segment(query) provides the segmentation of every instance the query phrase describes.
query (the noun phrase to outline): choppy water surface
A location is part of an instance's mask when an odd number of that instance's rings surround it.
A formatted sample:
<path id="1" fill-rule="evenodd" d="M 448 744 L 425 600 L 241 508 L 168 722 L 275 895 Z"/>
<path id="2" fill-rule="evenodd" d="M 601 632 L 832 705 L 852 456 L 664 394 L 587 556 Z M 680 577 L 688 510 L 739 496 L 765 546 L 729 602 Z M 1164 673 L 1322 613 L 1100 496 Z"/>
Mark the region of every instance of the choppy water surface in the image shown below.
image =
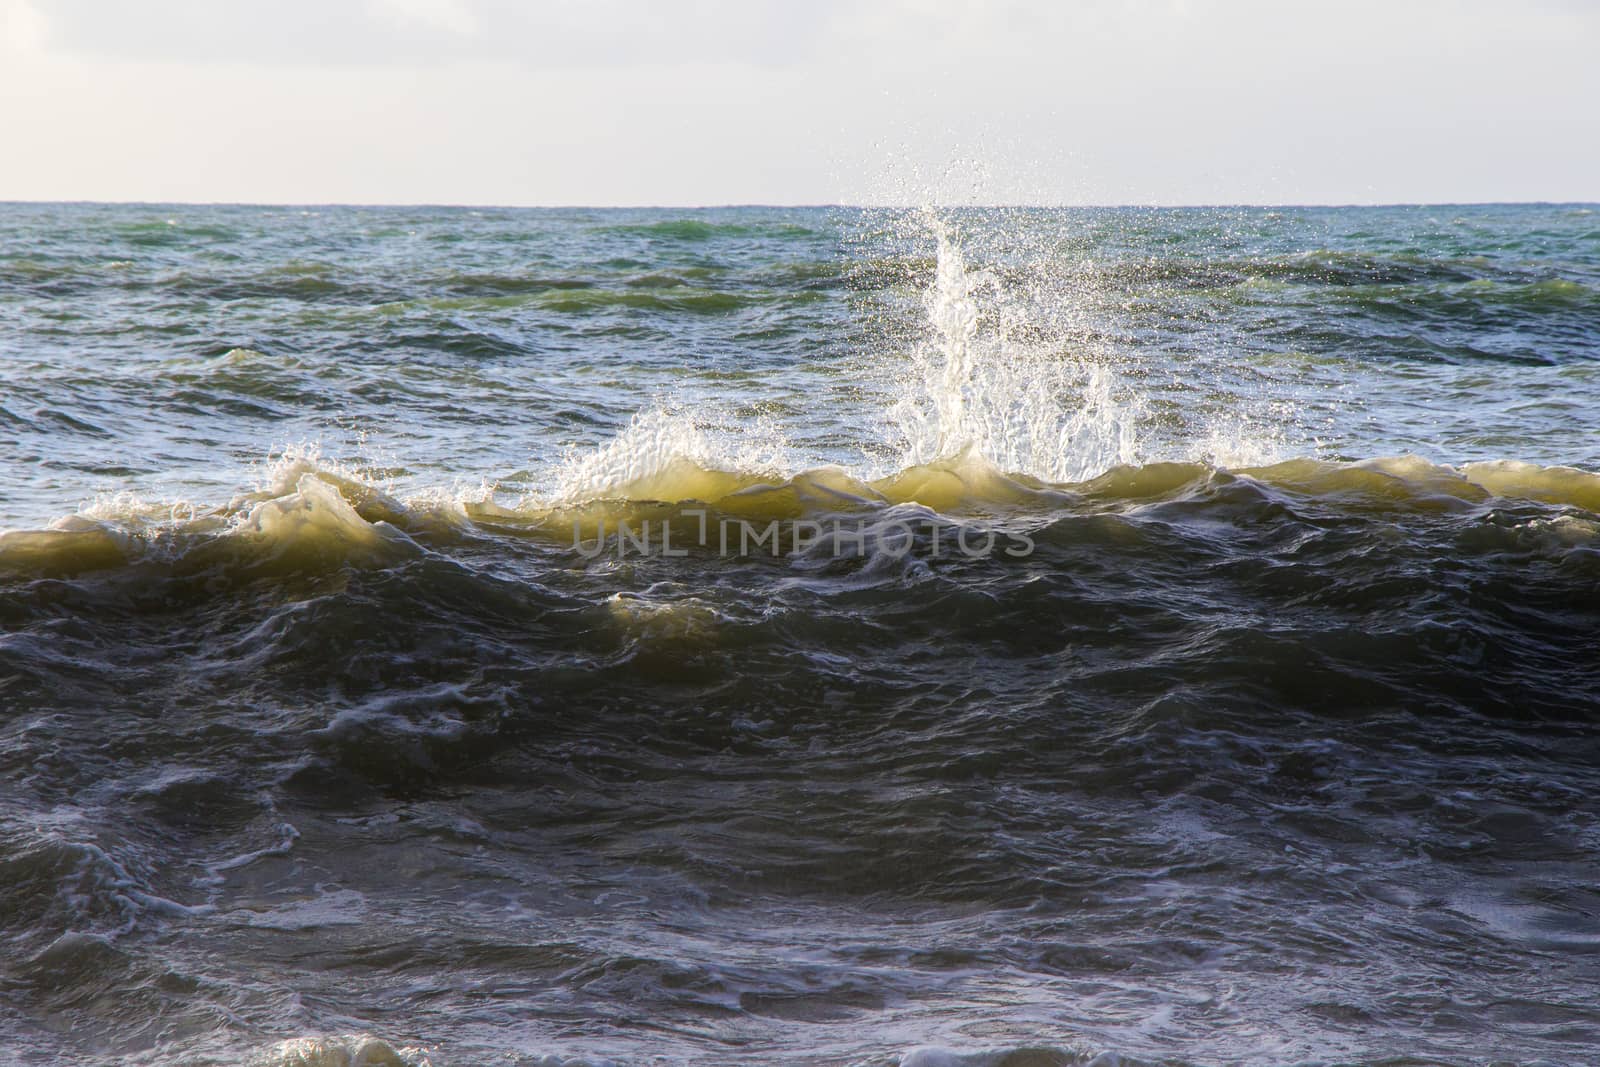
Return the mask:
<path id="1" fill-rule="evenodd" d="M 1581 206 L 1145 211 L 509 211 L 0 205 L 0 1055 L 6 1062 L 347 1064 L 1069 1064 L 1098 1055 L 1176 1064 L 1592 1062 L 1600 1046 L 1600 214 Z M 718 530 L 776 537 L 723 549 Z"/>

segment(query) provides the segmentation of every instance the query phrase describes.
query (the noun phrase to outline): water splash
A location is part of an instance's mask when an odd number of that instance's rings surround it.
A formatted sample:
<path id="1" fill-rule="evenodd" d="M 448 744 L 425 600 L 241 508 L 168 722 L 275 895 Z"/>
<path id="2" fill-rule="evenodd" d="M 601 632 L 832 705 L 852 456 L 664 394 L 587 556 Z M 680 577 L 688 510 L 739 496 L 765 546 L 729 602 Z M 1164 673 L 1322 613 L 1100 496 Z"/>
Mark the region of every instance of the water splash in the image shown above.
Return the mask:
<path id="1" fill-rule="evenodd" d="M 866 402 L 852 422 L 846 409 L 843 428 L 860 431 L 861 464 L 846 463 L 850 477 L 872 481 L 951 462 L 1056 484 L 1084 482 L 1119 466 L 1166 459 L 1239 469 L 1284 459 L 1289 436 L 1278 411 L 1268 420 L 1210 360 L 1197 359 L 1159 394 L 1137 345 L 1125 336 L 1126 292 L 1118 297 L 1092 262 L 1062 257 L 1073 245 L 1069 218 L 1018 211 L 922 207 L 914 211 L 863 214 L 859 246 L 867 272 L 887 272 L 900 280 L 884 306 L 862 309 L 864 366 L 858 367 Z M 837 464 L 838 455 L 803 454 L 775 420 L 720 410 L 711 397 L 692 402 L 659 400 L 640 410 L 612 440 L 589 450 L 570 449 L 520 502 L 524 506 L 556 506 L 609 498 L 641 499 L 726 490 L 729 476 L 784 479 L 798 471 Z"/>
<path id="2" fill-rule="evenodd" d="M 1040 308 L 1040 295 L 1007 288 L 998 272 L 971 268 L 952 224 L 931 208 L 923 208 L 917 217 L 936 239 L 934 278 L 922 298 L 929 332 L 914 348 L 900 398 L 891 404 L 886 419 L 900 442 L 900 461 L 904 467 L 920 466 L 963 453 L 973 453 L 1005 472 L 1056 482 L 1080 481 L 1138 459 L 1139 397 L 1122 383 L 1113 365 L 1072 351 L 1059 330 L 1037 328 L 1070 316 L 1071 309 L 1059 306 L 1071 296 L 1056 290 L 1044 297 L 1058 306 Z"/>
<path id="3" fill-rule="evenodd" d="M 879 461 L 852 473 L 870 479 L 964 458 L 979 466 L 1056 483 L 1082 481 L 1138 459 L 1143 401 L 1118 372 L 1115 356 L 1081 341 L 1083 286 L 1046 268 L 1047 247 L 1032 248 L 1035 260 L 1020 270 L 997 245 L 1030 232 L 1027 221 L 984 216 L 977 219 L 997 266 L 973 267 L 955 218 L 930 207 L 889 220 L 888 236 L 900 244 L 934 241 L 934 270 L 916 300 L 912 329 L 897 315 L 888 333 L 865 344 L 870 359 L 863 376 L 885 385 L 891 400 L 859 417 L 869 439 L 863 450 Z M 549 489 L 529 499 L 551 503 L 663 495 L 669 485 L 679 493 L 709 471 L 781 477 L 829 462 L 826 457 L 795 454 L 782 427 L 768 420 L 721 418 L 712 407 L 659 403 L 642 410 L 610 441 L 590 451 L 570 451 L 547 479 Z M 897 256 L 902 268 L 916 269 L 917 257 Z"/>

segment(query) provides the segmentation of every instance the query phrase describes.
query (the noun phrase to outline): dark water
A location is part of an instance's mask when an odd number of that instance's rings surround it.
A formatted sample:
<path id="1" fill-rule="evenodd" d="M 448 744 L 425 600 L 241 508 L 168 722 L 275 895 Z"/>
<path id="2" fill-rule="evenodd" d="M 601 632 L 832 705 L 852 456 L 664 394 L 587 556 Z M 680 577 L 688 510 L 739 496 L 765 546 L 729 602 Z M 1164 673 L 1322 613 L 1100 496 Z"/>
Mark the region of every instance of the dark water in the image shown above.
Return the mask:
<path id="1" fill-rule="evenodd" d="M 184 1064 L 1006 1064 L 1593 1063 L 1600 1048 L 1600 215 L 1578 206 L 1146 211 L 508 211 L 0 205 L 0 856 L 0 1062 Z"/>

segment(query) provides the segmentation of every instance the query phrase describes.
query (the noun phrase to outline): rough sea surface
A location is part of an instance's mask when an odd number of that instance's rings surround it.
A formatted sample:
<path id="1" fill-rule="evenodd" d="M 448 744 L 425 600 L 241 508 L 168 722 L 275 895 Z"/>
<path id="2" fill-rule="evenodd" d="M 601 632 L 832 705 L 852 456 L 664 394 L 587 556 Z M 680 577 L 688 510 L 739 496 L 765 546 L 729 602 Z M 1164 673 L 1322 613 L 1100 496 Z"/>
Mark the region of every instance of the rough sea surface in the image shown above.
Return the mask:
<path id="1" fill-rule="evenodd" d="M 1024 1067 L 1065 1064 L 1587 1064 L 1600 1057 L 1600 217 L 1581 205 L 1311 209 L 562 211 L 0 204 L 0 1062 L 7 1064 L 787 1064 Z"/>

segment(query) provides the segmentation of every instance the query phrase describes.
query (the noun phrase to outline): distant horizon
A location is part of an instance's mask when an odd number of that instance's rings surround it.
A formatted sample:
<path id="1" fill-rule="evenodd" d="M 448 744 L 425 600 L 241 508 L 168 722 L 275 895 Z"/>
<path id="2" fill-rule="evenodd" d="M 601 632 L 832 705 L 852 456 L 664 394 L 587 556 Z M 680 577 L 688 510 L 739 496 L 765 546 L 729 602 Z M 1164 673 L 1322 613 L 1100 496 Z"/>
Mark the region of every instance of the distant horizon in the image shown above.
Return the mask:
<path id="1" fill-rule="evenodd" d="M 0 206 L 206 207 L 277 208 L 453 209 L 457 210 L 688 211 L 745 210 L 913 210 L 925 207 L 946 210 L 1038 209 L 1045 210 L 1170 210 L 1400 208 L 1449 207 L 1600 207 L 1600 200 L 1574 199 L 1300 202 L 1240 201 L 1235 202 L 1091 203 L 1006 202 L 956 203 L 940 201 L 885 203 L 820 202 L 787 203 L 767 202 L 690 203 L 512 203 L 421 201 L 306 201 L 94 199 L 0 198 Z"/>

